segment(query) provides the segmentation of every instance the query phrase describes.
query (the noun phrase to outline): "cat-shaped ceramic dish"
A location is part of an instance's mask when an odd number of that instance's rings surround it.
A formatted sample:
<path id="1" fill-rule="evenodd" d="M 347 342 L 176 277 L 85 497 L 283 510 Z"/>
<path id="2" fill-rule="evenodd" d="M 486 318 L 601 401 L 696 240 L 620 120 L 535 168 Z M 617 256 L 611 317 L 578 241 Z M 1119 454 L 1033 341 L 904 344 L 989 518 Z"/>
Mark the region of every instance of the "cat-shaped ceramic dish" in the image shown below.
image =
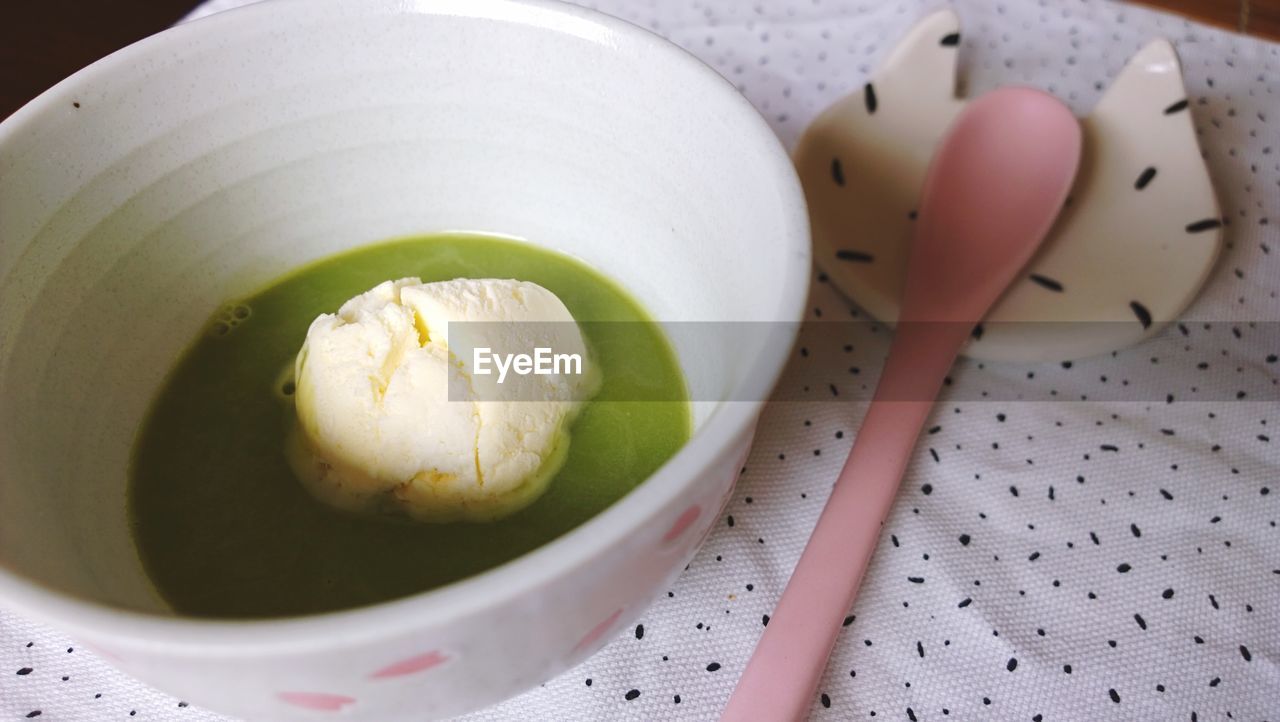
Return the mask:
<path id="1" fill-rule="evenodd" d="M 1067 203 L 1043 246 L 975 332 L 964 353 L 975 358 L 1024 361 L 1069 360 L 1122 348 L 1154 335 L 1188 305 L 1210 273 L 1222 242 L 1220 211 L 1196 139 L 1176 53 L 1168 41 L 1157 38 L 1133 56 L 1083 123 L 1084 139 L 1080 170 Z M 862 89 L 823 111 L 801 138 L 793 154 L 809 205 L 817 261 L 840 289 L 879 320 L 896 322 L 919 194 L 933 150 L 966 101 L 955 94 L 956 60 L 960 37 L 958 20 L 952 10 L 939 10 L 916 23 Z"/>

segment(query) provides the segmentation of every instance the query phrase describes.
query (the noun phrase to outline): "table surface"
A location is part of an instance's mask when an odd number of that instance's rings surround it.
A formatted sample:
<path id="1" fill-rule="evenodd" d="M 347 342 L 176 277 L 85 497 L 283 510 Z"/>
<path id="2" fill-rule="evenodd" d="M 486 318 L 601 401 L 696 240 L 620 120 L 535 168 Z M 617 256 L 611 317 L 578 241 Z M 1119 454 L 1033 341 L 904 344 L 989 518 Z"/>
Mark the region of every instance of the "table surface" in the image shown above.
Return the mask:
<path id="1" fill-rule="evenodd" d="M 133 42 L 168 27 L 197 5 L 193 0 L 118 0 L 114 2 L 80 2 L 76 0 L 42 0 L 38 2 L 6 2 L 0 12 L 0 118 L 6 117 L 38 94 L 91 62 Z M 1210 24 L 1261 37 L 1280 39 L 1280 0 L 1145 0 L 1143 4 L 1179 13 Z"/>

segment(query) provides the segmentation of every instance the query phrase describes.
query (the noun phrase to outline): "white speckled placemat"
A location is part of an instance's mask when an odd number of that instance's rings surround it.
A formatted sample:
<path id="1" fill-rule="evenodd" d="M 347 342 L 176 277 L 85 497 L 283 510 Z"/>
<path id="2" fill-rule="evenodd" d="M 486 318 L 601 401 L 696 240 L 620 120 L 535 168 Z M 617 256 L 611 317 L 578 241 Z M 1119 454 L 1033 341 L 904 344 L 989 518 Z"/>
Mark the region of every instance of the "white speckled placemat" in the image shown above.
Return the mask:
<path id="1" fill-rule="evenodd" d="M 959 2 L 963 26 L 961 73 L 972 93 L 1011 81 L 1047 88 L 1084 113 L 1131 53 L 1156 34 L 1173 39 L 1185 65 L 1190 106 L 1227 219 L 1226 252 L 1185 325 L 1142 347 L 1070 365 L 960 367 L 923 440 L 813 708 L 814 719 L 1280 720 L 1280 412 L 1274 400 L 1280 361 L 1280 47 L 1117 3 Z M 766 413 L 745 473 L 721 524 L 688 570 L 636 626 L 576 670 L 473 719 L 711 719 L 724 704 L 803 545 L 859 424 L 864 406 L 832 397 L 831 389 L 855 392 L 878 367 L 887 333 L 866 324 L 835 333 L 809 326 L 784 384 L 814 401 L 774 404 Z M 937 3 L 929 1 L 763 0 L 600 1 L 595 6 L 660 33 L 694 52 L 740 86 L 789 145 L 821 108 L 856 87 L 909 24 Z M 0 611 L 0 718 L 67 720 L 218 720 L 124 677 L 65 637 Z M 851 319 L 850 305 L 821 281 L 811 300 L 814 320 Z M 1124 401 L 1046 402 L 989 399 L 1042 396 L 1061 389 L 1060 399 L 1109 394 Z M 197 15 L 244 2 L 212 0 Z M 1123 391 L 1131 378 L 1146 391 Z"/>

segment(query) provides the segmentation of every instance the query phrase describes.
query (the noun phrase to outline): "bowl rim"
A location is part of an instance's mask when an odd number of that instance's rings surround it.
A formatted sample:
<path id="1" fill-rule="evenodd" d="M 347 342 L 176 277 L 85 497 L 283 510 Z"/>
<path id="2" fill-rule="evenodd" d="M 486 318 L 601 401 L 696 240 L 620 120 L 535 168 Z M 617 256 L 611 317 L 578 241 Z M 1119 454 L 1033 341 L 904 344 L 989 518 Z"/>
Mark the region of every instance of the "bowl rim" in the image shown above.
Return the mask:
<path id="1" fill-rule="evenodd" d="M 0 122 L 0 148 L 22 128 L 71 101 L 78 90 L 145 57 L 183 46 L 186 40 L 207 33 L 228 33 L 305 16 L 313 20 L 342 6 L 342 15 L 408 14 L 462 16 L 511 22 L 574 35 L 622 49 L 629 45 L 663 55 L 708 86 L 709 98 L 740 119 L 738 131 L 760 148 L 759 163 L 777 179 L 788 235 L 775 241 L 791 246 L 777 272 L 783 298 L 768 321 L 786 324 L 786 332 L 754 360 L 754 366 L 730 396 L 750 401 L 721 401 L 702 427 L 660 468 L 615 503 L 563 535 L 508 562 L 441 587 L 367 606 L 317 614 L 276 618 L 224 619 L 167 615 L 113 606 L 53 589 L 0 565 L 0 602 L 17 613 L 127 649 L 237 657 L 249 652 L 276 654 L 302 653 L 404 632 L 403 620 L 411 615 L 417 628 L 435 626 L 497 606 L 566 574 L 633 535 L 719 460 L 722 450 L 752 430 L 767 394 L 777 382 L 793 347 L 808 298 L 811 258 L 808 216 L 800 184 L 788 154 L 768 124 L 731 83 L 684 49 L 627 21 L 596 11 L 551 0 L 375 0 L 352 4 L 334 0 L 275 0 L 240 7 L 176 25 L 106 56 L 55 85 Z"/>

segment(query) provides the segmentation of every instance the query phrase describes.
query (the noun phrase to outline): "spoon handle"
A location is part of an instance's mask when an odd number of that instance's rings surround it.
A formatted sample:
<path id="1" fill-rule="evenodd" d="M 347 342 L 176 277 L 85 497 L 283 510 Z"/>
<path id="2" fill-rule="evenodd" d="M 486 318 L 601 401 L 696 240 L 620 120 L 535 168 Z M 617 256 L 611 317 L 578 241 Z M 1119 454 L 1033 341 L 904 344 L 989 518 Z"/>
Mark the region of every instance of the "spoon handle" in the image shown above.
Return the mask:
<path id="1" fill-rule="evenodd" d="M 920 431 L 929 416 L 936 393 L 971 327 L 954 323 L 934 324 L 904 323 L 899 325 L 876 395 L 857 434 L 855 443 L 797 566 L 721 718 L 723 722 L 770 722 L 805 719 L 843 620 L 854 599 Z"/>

